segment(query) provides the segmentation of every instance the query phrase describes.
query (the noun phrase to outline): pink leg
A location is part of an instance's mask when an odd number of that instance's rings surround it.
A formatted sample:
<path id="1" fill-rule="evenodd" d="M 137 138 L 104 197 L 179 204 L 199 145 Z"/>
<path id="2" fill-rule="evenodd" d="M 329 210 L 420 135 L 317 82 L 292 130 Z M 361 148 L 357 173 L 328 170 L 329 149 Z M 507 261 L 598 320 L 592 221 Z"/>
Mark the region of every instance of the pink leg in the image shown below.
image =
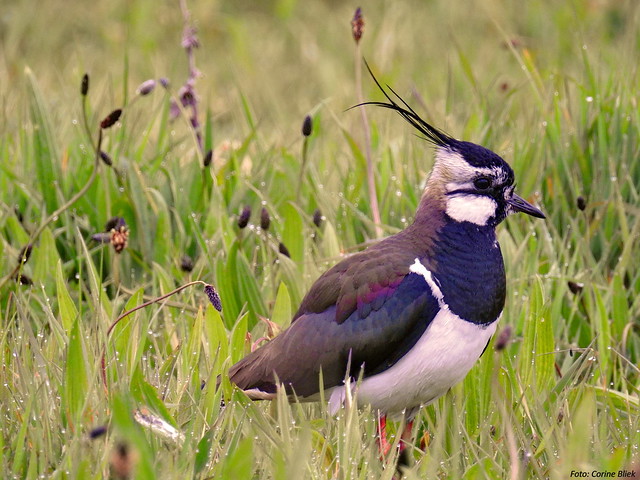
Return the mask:
<path id="1" fill-rule="evenodd" d="M 413 420 L 407 422 L 401 436 L 401 440 L 399 446 L 399 451 L 402 452 L 406 449 L 410 441 L 411 441 L 413 425 Z"/>
<path id="2" fill-rule="evenodd" d="M 377 444 L 378 442 L 379 451 L 381 459 L 385 458 L 391 449 L 391 445 L 388 441 L 386 434 L 386 415 L 381 415 L 379 418 L 379 422 L 377 427 L 378 433 Z"/>

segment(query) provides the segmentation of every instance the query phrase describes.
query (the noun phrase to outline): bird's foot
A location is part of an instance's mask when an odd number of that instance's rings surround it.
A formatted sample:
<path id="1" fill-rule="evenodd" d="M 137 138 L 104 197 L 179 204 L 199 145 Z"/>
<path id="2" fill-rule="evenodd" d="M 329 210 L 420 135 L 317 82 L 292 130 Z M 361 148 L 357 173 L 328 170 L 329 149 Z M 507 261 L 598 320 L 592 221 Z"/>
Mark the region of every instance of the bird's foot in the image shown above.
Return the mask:
<path id="1" fill-rule="evenodd" d="M 382 416 L 379 418 L 378 429 L 378 434 L 377 441 L 379 449 L 380 459 L 385 460 L 392 448 L 392 444 L 388 440 L 386 432 L 386 416 Z M 398 445 L 398 450 L 400 454 L 403 454 L 409 445 L 412 437 L 413 421 L 409 421 L 405 426 Z"/>

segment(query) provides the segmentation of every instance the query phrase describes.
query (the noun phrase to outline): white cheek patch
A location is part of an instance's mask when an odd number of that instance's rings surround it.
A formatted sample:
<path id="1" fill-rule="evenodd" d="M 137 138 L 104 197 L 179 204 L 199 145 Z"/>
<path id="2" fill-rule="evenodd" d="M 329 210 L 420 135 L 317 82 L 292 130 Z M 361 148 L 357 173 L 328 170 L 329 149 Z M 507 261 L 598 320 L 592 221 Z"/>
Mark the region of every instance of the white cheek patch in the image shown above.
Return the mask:
<path id="1" fill-rule="evenodd" d="M 448 196 L 446 200 L 446 212 L 449 217 L 459 222 L 467 221 L 480 226 L 486 225 L 489 219 L 496 215 L 497 203 L 492 198 L 482 195 L 462 194 Z"/>

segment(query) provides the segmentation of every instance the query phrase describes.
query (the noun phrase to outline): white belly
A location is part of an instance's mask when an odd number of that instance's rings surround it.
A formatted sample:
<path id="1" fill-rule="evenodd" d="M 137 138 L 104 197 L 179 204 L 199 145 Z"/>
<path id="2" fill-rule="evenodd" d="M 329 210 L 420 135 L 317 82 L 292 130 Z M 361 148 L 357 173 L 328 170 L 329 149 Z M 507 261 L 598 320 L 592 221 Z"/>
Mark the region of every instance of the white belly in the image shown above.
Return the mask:
<path id="1" fill-rule="evenodd" d="M 358 403 L 371 405 L 374 410 L 393 415 L 428 404 L 444 394 L 453 386 L 463 379 L 481 355 L 489 340 L 496 330 L 497 321 L 485 326 L 480 326 L 464 320 L 446 308 L 438 313 L 416 344 L 409 352 L 390 368 L 381 373 L 364 379 L 358 387 L 357 392 Z M 330 400 L 330 410 L 336 410 L 345 398 L 344 385 L 332 390 Z"/>

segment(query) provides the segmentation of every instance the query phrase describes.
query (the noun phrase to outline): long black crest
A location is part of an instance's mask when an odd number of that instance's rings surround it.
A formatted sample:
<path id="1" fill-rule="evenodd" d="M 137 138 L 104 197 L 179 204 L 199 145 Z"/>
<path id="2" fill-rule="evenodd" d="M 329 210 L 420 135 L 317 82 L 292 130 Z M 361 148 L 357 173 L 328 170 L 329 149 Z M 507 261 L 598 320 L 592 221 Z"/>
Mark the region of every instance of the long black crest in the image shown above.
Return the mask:
<path id="1" fill-rule="evenodd" d="M 350 108 L 354 108 L 362 106 L 373 105 L 390 109 L 395 111 L 422 134 L 424 139 L 438 146 L 450 146 L 456 141 L 442 131 L 431 125 L 423 119 L 388 85 L 386 86 L 393 96 L 390 96 L 377 79 L 366 61 L 365 64 L 369 73 L 376 84 L 387 99 L 389 103 L 372 101 L 360 103 Z M 394 97 L 401 103 L 399 103 L 392 97 Z"/>

